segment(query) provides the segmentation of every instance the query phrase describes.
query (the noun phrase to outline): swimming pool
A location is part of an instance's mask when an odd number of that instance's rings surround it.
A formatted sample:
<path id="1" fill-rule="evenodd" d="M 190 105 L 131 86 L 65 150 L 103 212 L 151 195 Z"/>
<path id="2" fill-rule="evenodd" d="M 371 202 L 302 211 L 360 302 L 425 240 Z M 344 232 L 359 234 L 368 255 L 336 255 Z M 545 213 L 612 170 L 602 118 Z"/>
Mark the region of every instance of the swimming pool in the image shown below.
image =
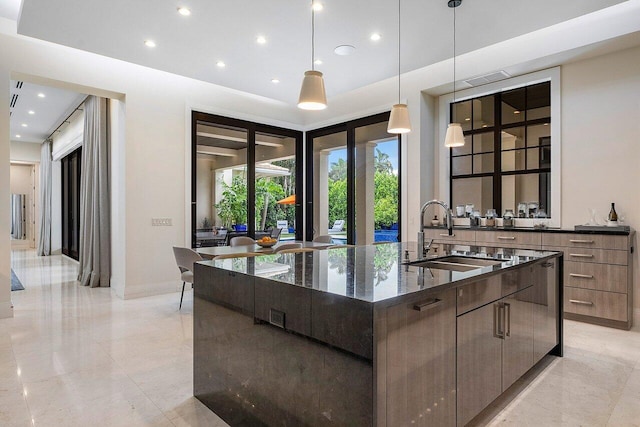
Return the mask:
<path id="1" fill-rule="evenodd" d="M 398 242 L 398 230 L 374 230 L 374 242 Z M 333 243 L 340 244 L 346 244 L 346 236 L 342 237 L 332 236 Z"/>

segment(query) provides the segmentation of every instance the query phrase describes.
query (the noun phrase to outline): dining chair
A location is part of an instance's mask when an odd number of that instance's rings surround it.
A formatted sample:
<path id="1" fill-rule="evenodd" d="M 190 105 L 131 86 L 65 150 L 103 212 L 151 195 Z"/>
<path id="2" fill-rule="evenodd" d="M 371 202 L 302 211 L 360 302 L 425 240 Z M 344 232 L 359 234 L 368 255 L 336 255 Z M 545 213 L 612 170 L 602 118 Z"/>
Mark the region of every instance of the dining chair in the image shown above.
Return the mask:
<path id="1" fill-rule="evenodd" d="M 277 251 L 278 254 L 293 253 L 297 253 L 314 252 L 317 250 L 313 248 L 303 247 L 299 247 L 301 248 L 293 248 L 285 249 Z"/>
<path id="2" fill-rule="evenodd" d="M 313 242 L 324 243 L 333 243 L 333 241 L 332 236 L 327 234 L 328 235 L 322 235 L 316 236 L 313 240 Z"/>
<path id="3" fill-rule="evenodd" d="M 174 245 L 173 250 L 175 259 L 181 274 L 181 280 L 183 281 L 179 309 L 180 311 L 182 305 L 185 287 L 185 283 L 189 283 L 193 286 L 194 275 L 193 271 L 195 262 L 203 260 L 202 256 L 192 249 L 183 247 L 175 247 Z"/>
<path id="4" fill-rule="evenodd" d="M 278 253 L 283 251 L 284 250 L 293 249 L 297 249 L 302 248 L 302 244 L 300 243 L 285 243 L 287 244 L 278 245 L 280 246 L 276 247 L 274 252 Z"/>
<path id="5" fill-rule="evenodd" d="M 251 238 L 246 236 L 239 236 L 231 238 L 230 242 L 230 246 L 232 247 L 239 246 L 243 246 L 254 245 L 255 241 Z"/>
<path id="6" fill-rule="evenodd" d="M 247 253 L 239 253 L 223 254 L 213 257 L 213 260 L 227 259 L 232 258 L 253 257 L 256 256 L 263 255 L 265 254 L 261 253 L 245 252 Z"/>

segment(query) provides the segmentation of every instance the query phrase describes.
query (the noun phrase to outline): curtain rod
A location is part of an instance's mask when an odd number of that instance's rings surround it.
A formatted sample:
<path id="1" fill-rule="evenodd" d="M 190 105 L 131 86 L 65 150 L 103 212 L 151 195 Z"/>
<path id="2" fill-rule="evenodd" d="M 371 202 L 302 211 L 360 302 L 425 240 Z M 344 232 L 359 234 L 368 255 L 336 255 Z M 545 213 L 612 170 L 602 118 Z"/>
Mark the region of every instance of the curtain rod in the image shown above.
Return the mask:
<path id="1" fill-rule="evenodd" d="M 62 121 L 50 135 L 46 138 L 44 142 L 49 141 L 53 142 L 52 137 L 57 131 L 58 133 L 61 126 L 66 123 L 70 123 L 69 118 L 77 111 L 83 111 L 83 109 L 81 108 L 86 101 L 90 95 L 88 95 L 84 97 L 84 98 L 72 112 Z"/>

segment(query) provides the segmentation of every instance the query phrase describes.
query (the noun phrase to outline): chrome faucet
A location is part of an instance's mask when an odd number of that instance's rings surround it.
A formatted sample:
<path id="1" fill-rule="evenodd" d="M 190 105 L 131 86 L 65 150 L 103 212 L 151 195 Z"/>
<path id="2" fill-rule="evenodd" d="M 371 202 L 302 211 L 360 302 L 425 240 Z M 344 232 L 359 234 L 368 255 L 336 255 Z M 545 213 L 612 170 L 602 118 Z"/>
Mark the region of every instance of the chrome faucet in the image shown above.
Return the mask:
<path id="1" fill-rule="evenodd" d="M 432 205 L 438 205 L 442 207 L 445 211 L 446 225 L 448 232 L 449 236 L 453 235 L 453 223 L 450 210 L 445 202 L 437 200 L 430 200 L 423 205 L 421 209 L 420 216 L 420 228 L 417 239 L 418 243 L 417 251 L 418 255 L 422 255 L 422 258 L 425 258 L 433 240 L 427 245 L 425 245 L 424 238 L 424 229 L 426 228 L 424 220 L 424 216 L 427 208 Z"/>

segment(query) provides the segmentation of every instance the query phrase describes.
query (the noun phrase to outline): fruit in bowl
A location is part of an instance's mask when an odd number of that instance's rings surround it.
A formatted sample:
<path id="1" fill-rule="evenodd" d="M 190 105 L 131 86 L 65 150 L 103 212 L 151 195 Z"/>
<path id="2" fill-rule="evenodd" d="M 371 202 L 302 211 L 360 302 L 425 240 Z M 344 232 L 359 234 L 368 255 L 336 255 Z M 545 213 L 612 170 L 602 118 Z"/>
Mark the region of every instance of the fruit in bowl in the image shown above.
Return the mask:
<path id="1" fill-rule="evenodd" d="M 256 240 L 256 242 L 259 246 L 267 248 L 273 246 L 277 243 L 277 239 L 272 238 L 268 236 L 265 236 L 260 239 Z"/>

